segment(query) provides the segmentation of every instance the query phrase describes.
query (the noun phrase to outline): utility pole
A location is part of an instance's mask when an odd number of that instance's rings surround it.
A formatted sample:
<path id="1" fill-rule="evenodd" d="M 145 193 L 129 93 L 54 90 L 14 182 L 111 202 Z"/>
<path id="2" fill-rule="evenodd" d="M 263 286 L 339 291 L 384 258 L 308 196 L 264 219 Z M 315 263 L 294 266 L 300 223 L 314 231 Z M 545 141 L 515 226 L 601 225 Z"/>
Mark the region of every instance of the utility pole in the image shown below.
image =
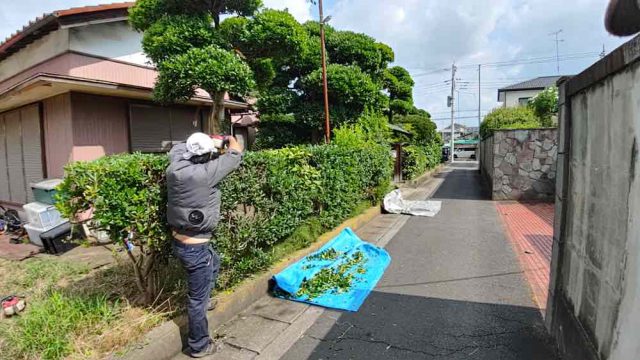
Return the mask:
<path id="1" fill-rule="evenodd" d="M 558 30 L 558 31 L 550 33 L 549 36 L 555 36 L 556 50 L 557 70 L 558 75 L 560 74 L 559 55 L 559 43 L 564 41 L 563 39 L 559 39 L 559 34 L 563 32 L 563 30 L 562 29 Z"/>
<path id="2" fill-rule="evenodd" d="M 477 157 L 476 161 L 480 161 L 481 157 L 481 148 L 480 144 L 481 138 L 480 134 L 481 120 L 481 64 L 478 64 L 478 138 L 477 153 Z"/>
<path id="3" fill-rule="evenodd" d="M 325 143 L 329 144 L 330 140 L 330 121 L 329 106 L 328 91 L 327 70 L 326 59 L 325 36 L 325 31 L 324 26 L 328 19 L 329 18 L 325 19 L 323 13 L 323 4 L 322 0 L 318 0 L 319 8 L 320 27 L 321 47 L 322 74 L 323 86 L 324 101 L 325 123 Z"/>
<path id="4" fill-rule="evenodd" d="M 451 128 L 450 151 L 450 157 L 452 164 L 454 161 L 454 152 L 455 148 L 454 146 L 455 138 L 454 140 L 455 134 L 455 122 L 454 124 L 455 109 L 454 105 L 456 81 L 455 76 L 457 68 L 456 68 L 455 61 L 452 65 L 451 91 L 450 101 L 451 109 Z"/>
<path id="5" fill-rule="evenodd" d="M 606 55 L 606 51 L 604 43 L 602 47 L 602 52 L 600 53 L 600 57 L 601 59 L 605 57 Z"/>

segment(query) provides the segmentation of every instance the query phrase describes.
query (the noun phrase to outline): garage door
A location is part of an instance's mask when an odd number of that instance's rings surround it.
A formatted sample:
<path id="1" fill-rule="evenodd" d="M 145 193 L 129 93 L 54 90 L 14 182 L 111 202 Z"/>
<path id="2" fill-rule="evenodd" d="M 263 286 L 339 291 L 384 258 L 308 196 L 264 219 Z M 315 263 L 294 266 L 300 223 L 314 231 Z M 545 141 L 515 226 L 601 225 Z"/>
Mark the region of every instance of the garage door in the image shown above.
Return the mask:
<path id="1" fill-rule="evenodd" d="M 0 114 L 0 201 L 4 201 L 21 204 L 33 201 L 33 197 L 29 184 L 42 181 L 43 175 L 40 111 L 37 104 Z"/>
<path id="2" fill-rule="evenodd" d="M 170 150 L 172 144 L 183 141 L 191 134 L 198 131 L 202 131 L 202 120 L 200 111 L 196 108 L 182 107 L 176 107 L 170 108 L 151 105 L 143 105 L 137 104 L 130 107 L 130 131 L 132 151 L 149 152 L 165 152 Z"/>

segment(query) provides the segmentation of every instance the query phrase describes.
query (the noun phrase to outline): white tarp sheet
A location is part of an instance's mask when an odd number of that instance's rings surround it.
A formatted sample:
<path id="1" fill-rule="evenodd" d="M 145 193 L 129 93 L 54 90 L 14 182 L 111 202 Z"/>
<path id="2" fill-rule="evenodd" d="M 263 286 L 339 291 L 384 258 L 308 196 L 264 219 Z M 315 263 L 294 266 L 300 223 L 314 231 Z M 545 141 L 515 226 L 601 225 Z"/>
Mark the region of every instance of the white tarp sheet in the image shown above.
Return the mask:
<path id="1" fill-rule="evenodd" d="M 420 201 L 408 200 L 404 200 L 400 190 L 394 190 L 385 196 L 383 203 L 385 210 L 391 213 L 433 217 L 438 214 L 441 208 L 441 201 L 426 200 Z"/>

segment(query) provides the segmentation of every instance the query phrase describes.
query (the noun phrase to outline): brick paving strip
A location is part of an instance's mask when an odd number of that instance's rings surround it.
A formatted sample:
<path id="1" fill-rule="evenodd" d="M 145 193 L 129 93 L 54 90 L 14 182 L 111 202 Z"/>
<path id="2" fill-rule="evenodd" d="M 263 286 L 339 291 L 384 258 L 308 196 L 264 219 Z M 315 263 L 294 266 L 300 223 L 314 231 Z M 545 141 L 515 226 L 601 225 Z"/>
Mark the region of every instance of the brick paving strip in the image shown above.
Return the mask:
<path id="1" fill-rule="evenodd" d="M 554 205 L 549 203 L 496 202 L 496 206 L 505 227 L 507 235 L 513 246 L 532 291 L 533 298 L 540 309 L 544 312 L 546 305 L 550 275 L 550 268 L 553 234 Z"/>
<path id="2" fill-rule="evenodd" d="M 216 354 L 205 358 L 209 360 L 277 360 L 309 329 L 325 310 L 324 308 L 296 302 L 279 299 L 267 295 L 262 298 L 229 322 L 216 330 L 216 334 L 222 339 L 222 345 Z M 381 247 L 385 246 L 410 217 L 407 215 L 383 214 L 376 217 L 356 231 L 357 235 L 363 240 Z M 408 199 L 424 199 L 430 196 L 444 180 L 427 176 L 423 181 L 411 183 L 412 188 L 403 188 L 403 196 Z M 191 359 L 188 355 L 182 353 L 177 355 L 174 359 Z"/>

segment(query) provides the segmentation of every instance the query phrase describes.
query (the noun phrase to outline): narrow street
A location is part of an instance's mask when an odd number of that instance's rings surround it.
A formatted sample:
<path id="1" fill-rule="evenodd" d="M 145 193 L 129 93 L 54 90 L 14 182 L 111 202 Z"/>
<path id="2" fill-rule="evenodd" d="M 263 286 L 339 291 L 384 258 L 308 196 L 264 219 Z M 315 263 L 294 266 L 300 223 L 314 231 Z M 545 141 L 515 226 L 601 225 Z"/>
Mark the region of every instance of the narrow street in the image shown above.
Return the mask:
<path id="1" fill-rule="evenodd" d="M 295 343 L 282 358 L 288 360 L 319 359 L 556 359 L 555 348 L 546 334 L 541 317 L 512 246 L 507 239 L 494 204 L 483 192 L 479 172 L 468 164 L 457 164 L 438 175 L 446 178 L 432 197 L 443 201 L 442 210 L 435 218 L 411 217 L 386 246 L 392 257 L 392 262 L 385 275 L 359 311 L 355 314 L 325 310 L 317 321 Z"/>

